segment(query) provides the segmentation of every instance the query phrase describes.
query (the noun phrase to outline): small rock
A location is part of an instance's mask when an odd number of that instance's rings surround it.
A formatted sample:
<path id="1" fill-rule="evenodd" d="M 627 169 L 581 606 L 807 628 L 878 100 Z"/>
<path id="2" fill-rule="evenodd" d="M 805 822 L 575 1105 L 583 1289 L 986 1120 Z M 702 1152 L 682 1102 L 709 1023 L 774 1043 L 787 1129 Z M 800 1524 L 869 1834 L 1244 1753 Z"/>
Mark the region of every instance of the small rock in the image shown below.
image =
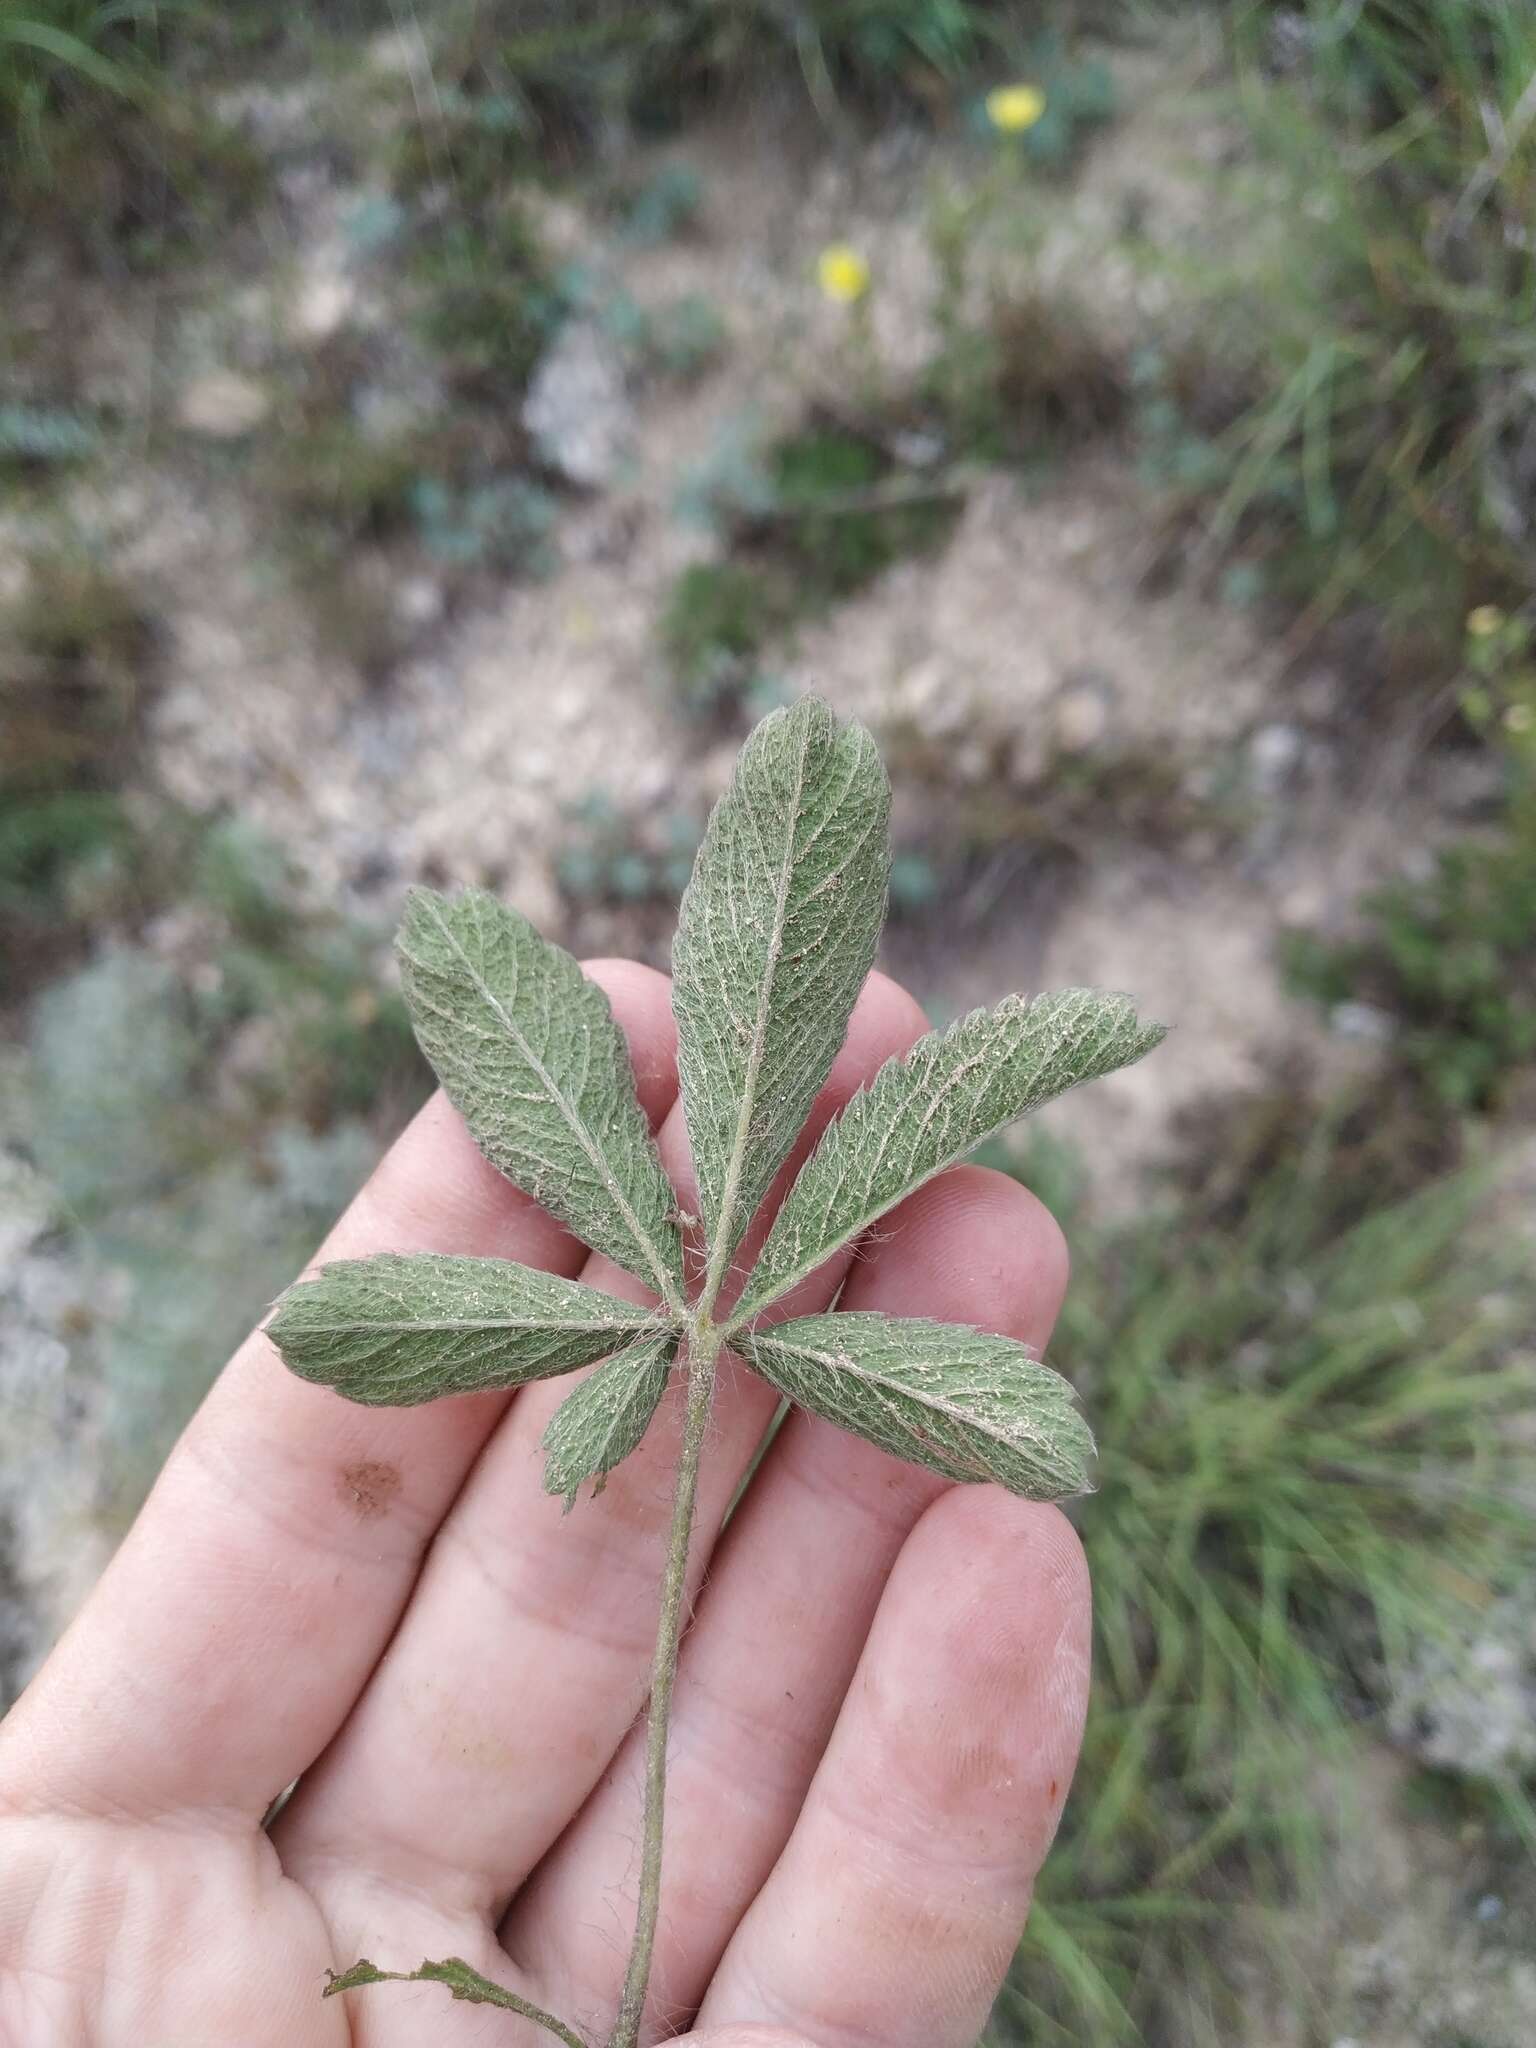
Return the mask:
<path id="1" fill-rule="evenodd" d="M 632 429 L 632 414 L 621 364 L 608 340 L 588 321 L 568 321 L 539 361 L 524 402 L 522 417 L 542 460 L 575 484 L 595 489 L 610 482 L 628 450 Z"/>
<path id="2" fill-rule="evenodd" d="M 1045 728 L 1032 722 L 1012 738 L 1008 747 L 1006 769 L 1008 779 L 1015 788 L 1028 789 L 1036 787 L 1048 773 L 1055 757 L 1056 750 L 1047 746 Z"/>
<path id="3" fill-rule="evenodd" d="M 443 586 L 429 576 L 412 576 L 402 581 L 395 593 L 395 610 L 402 623 L 410 625 L 430 625 L 443 617 L 446 601 Z"/>
<path id="4" fill-rule="evenodd" d="M 1463 1641 L 1426 1640 L 1417 1647 L 1411 1666 L 1399 1675 L 1387 1718 L 1396 1738 L 1434 1768 L 1498 1783 L 1527 1774 L 1536 1766 L 1536 1595 L 1528 1590 L 1499 1597 L 1469 1623 Z"/>
<path id="5" fill-rule="evenodd" d="M 177 420 L 187 430 L 214 439 L 238 439 L 250 433 L 266 419 L 271 409 L 271 397 L 259 383 L 236 372 L 217 369 L 195 378 L 182 389 L 177 406 Z"/>
<path id="6" fill-rule="evenodd" d="M 903 466 L 920 469 L 933 467 L 941 460 L 945 451 L 943 436 L 933 432 L 910 429 L 893 434 L 891 445 L 893 454 Z"/>
<path id="7" fill-rule="evenodd" d="M 1274 795 L 1282 789 L 1299 765 L 1305 749 L 1305 737 L 1296 726 L 1285 723 L 1272 723 L 1260 727 L 1251 737 L 1248 748 L 1251 778 L 1255 790 L 1262 795 Z"/>
<path id="8" fill-rule="evenodd" d="M 1053 709 L 1055 735 L 1059 748 L 1068 753 L 1086 752 L 1101 742 L 1109 729 L 1114 695 L 1113 682 L 1095 672 L 1071 678 L 1057 697 Z"/>
<path id="9" fill-rule="evenodd" d="M 1277 907 L 1280 924 L 1294 933 L 1321 921 L 1328 911 L 1329 900 L 1326 888 L 1319 879 L 1306 879 L 1285 890 L 1278 900 Z"/>
<path id="10" fill-rule="evenodd" d="M 1356 1042 L 1382 1044 L 1389 1042 L 1395 1034 L 1395 1022 L 1388 1013 L 1369 1003 L 1351 1000 L 1335 1004 L 1328 1015 L 1332 1031 L 1339 1037 Z"/>
<path id="11" fill-rule="evenodd" d="M 290 326 L 295 338 L 310 341 L 326 340 L 338 332 L 352 316 L 357 302 L 356 283 L 338 270 L 317 268 L 301 284 L 294 306 Z"/>
<path id="12" fill-rule="evenodd" d="M 953 667 L 940 655 L 931 655 L 909 668 L 901 677 L 897 692 L 897 706 L 924 738 L 942 738 L 962 731 L 974 721 L 974 709 L 964 689 L 958 686 Z"/>
<path id="13" fill-rule="evenodd" d="M 272 158 L 294 150 L 313 151 L 320 128 L 317 101 L 326 89 L 318 82 L 303 81 L 279 88 L 260 84 L 239 87 L 217 95 L 213 106 L 218 119 L 246 135 L 263 154 Z"/>
<path id="14" fill-rule="evenodd" d="M 374 35 L 366 47 L 366 65 L 380 75 L 430 80 L 432 75 L 430 51 L 420 27 L 413 23 L 408 27 L 396 28 Z"/>

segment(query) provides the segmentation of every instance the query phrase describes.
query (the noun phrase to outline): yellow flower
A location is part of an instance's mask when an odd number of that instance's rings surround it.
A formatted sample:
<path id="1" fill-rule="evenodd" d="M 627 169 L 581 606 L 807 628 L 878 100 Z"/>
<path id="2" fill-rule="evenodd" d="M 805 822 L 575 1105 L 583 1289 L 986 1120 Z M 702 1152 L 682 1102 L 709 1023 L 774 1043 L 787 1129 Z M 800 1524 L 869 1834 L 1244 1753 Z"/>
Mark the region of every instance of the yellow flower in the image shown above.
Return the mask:
<path id="1" fill-rule="evenodd" d="M 825 296 L 837 304 L 853 305 L 867 293 L 870 283 L 870 271 L 865 259 L 856 249 L 846 244 L 833 244 L 824 249 L 819 256 L 817 270 L 820 287 Z"/>
<path id="2" fill-rule="evenodd" d="M 985 106 L 987 116 L 995 128 L 1004 133 L 1020 133 L 1033 127 L 1045 113 L 1046 101 L 1044 93 L 1036 86 L 1024 82 L 996 88 L 986 95 Z"/>
<path id="3" fill-rule="evenodd" d="M 1487 638 L 1497 633 L 1504 623 L 1504 613 L 1497 605 L 1483 604 L 1473 609 L 1466 617 L 1466 630 L 1474 638 Z"/>

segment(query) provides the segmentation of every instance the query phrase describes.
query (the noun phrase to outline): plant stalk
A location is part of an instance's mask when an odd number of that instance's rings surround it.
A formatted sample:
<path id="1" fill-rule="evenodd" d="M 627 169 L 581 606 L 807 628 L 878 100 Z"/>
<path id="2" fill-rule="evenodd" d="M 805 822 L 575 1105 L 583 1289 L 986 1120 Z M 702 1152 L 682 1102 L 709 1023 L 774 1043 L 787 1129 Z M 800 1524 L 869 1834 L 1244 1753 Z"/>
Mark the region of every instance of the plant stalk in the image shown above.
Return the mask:
<path id="1" fill-rule="evenodd" d="M 669 1723 L 686 1599 L 687 1572 L 701 1454 L 707 1430 L 722 1335 L 700 1315 L 690 1336 L 688 1392 L 653 1664 L 647 1727 L 642 1853 L 636 1925 L 618 2015 L 607 2048 L 636 2048 L 651 1968 L 659 1910 Z"/>

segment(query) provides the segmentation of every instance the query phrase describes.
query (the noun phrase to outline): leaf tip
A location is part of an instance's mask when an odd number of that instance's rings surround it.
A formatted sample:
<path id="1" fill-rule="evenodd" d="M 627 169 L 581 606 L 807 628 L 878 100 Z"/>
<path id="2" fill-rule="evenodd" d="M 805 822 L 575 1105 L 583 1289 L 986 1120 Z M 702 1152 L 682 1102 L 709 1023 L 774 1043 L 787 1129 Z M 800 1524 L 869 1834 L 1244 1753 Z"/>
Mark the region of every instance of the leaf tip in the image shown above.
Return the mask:
<path id="1" fill-rule="evenodd" d="M 322 1993 L 322 1998 L 329 1998 L 353 1989 L 388 1981 L 387 1974 L 378 1969 L 372 1962 L 365 1958 L 358 1961 L 343 1973 L 331 1969 L 326 1972 L 327 1981 Z"/>
<path id="2" fill-rule="evenodd" d="M 264 1333 L 278 1351 L 285 1365 L 291 1370 L 302 1375 L 299 1357 L 301 1347 L 295 1339 L 302 1324 L 304 1305 L 298 1298 L 301 1291 L 309 1282 L 301 1278 L 283 1291 L 272 1304 L 261 1326 Z"/>
<path id="3" fill-rule="evenodd" d="M 1085 1497 L 1096 1491 L 1093 1475 L 1098 1453 L 1093 1433 L 1079 1404 L 1079 1398 L 1069 1382 L 1061 1380 L 1062 1401 L 1057 1416 L 1056 1452 L 1059 1465 L 1060 1490 L 1054 1497 L 1062 1500 Z"/>
<path id="4" fill-rule="evenodd" d="M 397 946 L 409 926 L 427 913 L 438 909 L 446 904 L 450 899 L 443 893 L 423 883 L 412 883 L 406 889 L 402 905 L 400 925 L 396 941 Z"/>

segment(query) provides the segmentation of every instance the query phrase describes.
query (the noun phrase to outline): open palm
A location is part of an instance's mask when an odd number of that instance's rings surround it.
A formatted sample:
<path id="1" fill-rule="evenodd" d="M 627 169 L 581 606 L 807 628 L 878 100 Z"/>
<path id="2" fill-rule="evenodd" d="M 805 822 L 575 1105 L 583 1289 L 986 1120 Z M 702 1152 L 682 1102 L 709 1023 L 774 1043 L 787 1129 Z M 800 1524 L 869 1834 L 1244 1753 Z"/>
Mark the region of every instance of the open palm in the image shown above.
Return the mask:
<path id="1" fill-rule="evenodd" d="M 388 1969 L 455 1954 L 601 2041 L 614 2018 L 632 1928 L 642 1782 L 636 1722 L 645 1702 L 678 1425 L 668 1412 L 603 1491 L 567 1518 L 543 1488 L 540 1439 L 567 1381 L 402 1410 L 358 1408 L 288 1375 L 258 1332 L 223 1373 L 91 1602 L 0 1731 L 0 2042 L 12 2048 L 452 2048 L 549 2040 L 517 2017 L 453 2003 L 437 1986 L 387 1986 L 321 2002 L 325 1973 L 367 1955 Z M 1016 1942 L 1073 1768 L 1087 1684 L 1089 1598 L 1080 1550 L 1062 1515 L 988 1487 L 951 1487 L 803 1413 L 791 1415 L 724 1530 L 726 1513 L 774 1410 L 773 1392 L 744 1371 L 719 1385 L 701 1486 L 694 1617 L 678 1670 L 660 1930 L 644 2035 L 654 2041 L 699 2025 L 717 2045 L 766 2027 L 823 2048 L 963 2048 L 976 2037 Z M 778 1307 L 786 1316 L 838 1305 L 967 1322 L 1043 1344 L 1066 1281 L 1060 1234 L 1033 1198 L 1005 1177 L 963 1166 L 940 1175 Z M 485 1163 L 449 1104 L 434 1096 L 332 1234 L 325 1258 L 421 1250 L 513 1258 L 638 1298 L 638 1284 L 577 1242 Z M 590 966 L 627 1034 L 641 1095 L 685 1209 L 692 1200 L 665 977 L 628 962 Z M 909 996 L 873 975 L 780 1191 L 829 1115 L 926 1024 Z"/>

